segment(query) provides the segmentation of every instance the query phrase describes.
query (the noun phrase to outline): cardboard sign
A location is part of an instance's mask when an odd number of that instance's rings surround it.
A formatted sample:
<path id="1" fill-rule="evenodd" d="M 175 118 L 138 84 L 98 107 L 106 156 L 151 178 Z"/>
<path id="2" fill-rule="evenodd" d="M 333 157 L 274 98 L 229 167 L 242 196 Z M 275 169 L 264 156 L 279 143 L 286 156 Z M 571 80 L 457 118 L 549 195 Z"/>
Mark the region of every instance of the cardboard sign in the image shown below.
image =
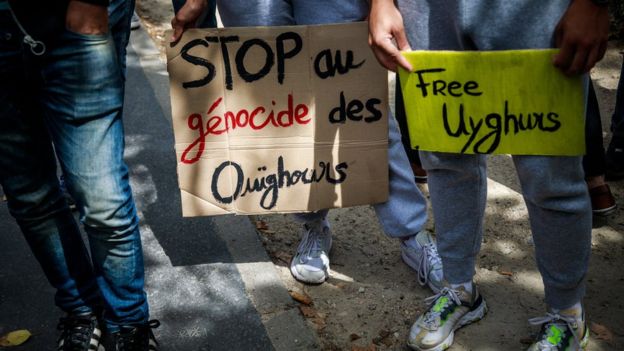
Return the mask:
<path id="1" fill-rule="evenodd" d="M 388 133 L 387 72 L 378 65 L 367 44 L 367 23 L 352 23 L 338 25 L 210 29 L 186 31 L 181 41 L 167 52 L 179 181 L 184 216 L 215 215 L 231 213 L 248 214 L 275 212 L 301 212 L 382 202 L 387 200 L 388 192 L 387 139 Z"/>
<path id="2" fill-rule="evenodd" d="M 401 86 L 404 98 L 412 147 L 420 150 L 472 154 L 476 153 L 530 155 L 581 155 L 585 153 L 584 132 L 584 99 L 583 80 L 581 76 L 567 77 L 551 63 L 557 50 L 524 50 L 481 52 L 453 52 L 419 51 L 403 53 L 413 66 L 413 72 L 400 71 Z"/>

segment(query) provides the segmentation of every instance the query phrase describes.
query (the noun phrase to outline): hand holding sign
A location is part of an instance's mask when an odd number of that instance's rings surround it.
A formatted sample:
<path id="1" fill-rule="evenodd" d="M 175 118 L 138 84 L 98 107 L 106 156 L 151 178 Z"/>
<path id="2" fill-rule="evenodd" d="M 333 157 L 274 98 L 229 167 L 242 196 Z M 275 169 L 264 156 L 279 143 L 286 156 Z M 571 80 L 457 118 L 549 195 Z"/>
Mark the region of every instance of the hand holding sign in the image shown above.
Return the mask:
<path id="1" fill-rule="evenodd" d="M 451 52 L 415 51 L 404 54 L 414 67 L 412 72 L 400 71 L 402 90 L 407 114 L 412 147 L 423 150 L 456 153 L 481 153 L 543 155 L 580 155 L 585 152 L 584 137 L 584 96 L 581 76 L 569 77 L 564 75 L 552 65 L 551 58 L 557 50 L 517 50 L 512 51 L 478 52 Z"/>
<path id="2" fill-rule="evenodd" d="M 407 71 L 411 71 L 411 64 L 402 56 L 400 51 L 410 50 L 409 44 L 404 30 L 402 17 L 392 0 L 373 0 L 371 3 L 371 9 L 369 17 L 369 44 L 380 64 L 390 70 L 397 71 L 397 64 Z"/>

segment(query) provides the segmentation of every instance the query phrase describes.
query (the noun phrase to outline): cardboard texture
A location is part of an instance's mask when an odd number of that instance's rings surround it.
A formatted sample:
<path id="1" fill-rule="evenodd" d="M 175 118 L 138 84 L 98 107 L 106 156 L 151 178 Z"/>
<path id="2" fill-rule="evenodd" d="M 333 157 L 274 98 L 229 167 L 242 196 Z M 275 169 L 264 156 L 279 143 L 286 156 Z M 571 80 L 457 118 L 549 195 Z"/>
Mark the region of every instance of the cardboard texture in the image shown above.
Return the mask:
<path id="1" fill-rule="evenodd" d="M 401 86 L 407 111 L 410 139 L 413 148 L 430 151 L 473 154 L 480 153 L 527 155 L 581 155 L 585 153 L 584 130 L 584 97 L 583 80 L 581 76 L 569 77 L 553 66 L 552 59 L 557 49 L 480 52 L 416 51 L 403 53 L 413 66 L 413 72 L 400 71 Z"/>
<path id="2" fill-rule="evenodd" d="M 388 195 L 388 169 L 387 162 L 388 132 L 387 73 L 376 61 L 367 44 L 367 24 L 363 22 L 337 25 L 203 29 L 188 29 L 179 43 L 167 50 L 178 175 L 184 216 L 299 212 L 385 202 Z"/>

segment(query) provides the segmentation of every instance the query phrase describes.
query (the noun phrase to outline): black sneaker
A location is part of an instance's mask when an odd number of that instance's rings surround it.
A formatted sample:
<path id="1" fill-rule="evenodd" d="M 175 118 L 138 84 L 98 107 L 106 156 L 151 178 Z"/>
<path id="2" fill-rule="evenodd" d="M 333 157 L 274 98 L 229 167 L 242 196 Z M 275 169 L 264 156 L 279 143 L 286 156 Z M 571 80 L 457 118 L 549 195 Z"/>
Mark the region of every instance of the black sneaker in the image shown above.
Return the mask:
<path id="1" fill-rule="evenodd" d="M 158 351 L 158 344 L 151 329 L 159 328 L 160 324 L 159 320 L 150 320 L 149 322 L 143 325 L 122 326 L 119 332 L 114 333 L 116 351 Z"/>
<path id="2" fill-rule="evenodd" d="M 104 351 L 104 347 L 100 344 L 101 332 L 97 318 L 93 314 L 89 313 L 90 314 L 78 315 L 71 314 L 66 317 L 61 318 L 57 327 L 61 332 L 58 342 L 58 346 L 57 351 Z"/>

